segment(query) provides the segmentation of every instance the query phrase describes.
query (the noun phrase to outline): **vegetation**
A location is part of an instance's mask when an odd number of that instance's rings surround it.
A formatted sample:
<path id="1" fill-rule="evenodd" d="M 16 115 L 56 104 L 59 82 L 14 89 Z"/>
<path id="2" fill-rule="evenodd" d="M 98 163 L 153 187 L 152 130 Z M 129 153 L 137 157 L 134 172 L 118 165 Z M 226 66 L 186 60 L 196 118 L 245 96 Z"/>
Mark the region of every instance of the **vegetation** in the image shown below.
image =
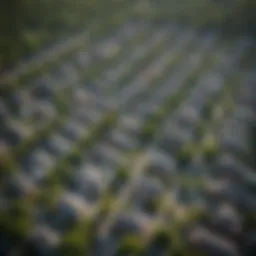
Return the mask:
<path id="1" fill-rule="evenodd" d="M 251 126 L 250 132 L 251 136 L 251 154 L 252 164 L 255 168 L 256 166 L 256 157 L 255 159 L 256 151 L 256 125 L 254 124 L 252 125 Z"/>
<path id="2" fill-rule="evenodd" d="M 151 244 L 155 247 L 160 249 L 164 251 L 170 251 L 171 249 L 172 241 L 170 232 L 168 228 L 157 228 L 159 229 L 155 231 L 153 237 L 151 241 Z"/>
<path id="3" fill-rule="evenodd" d="M 203 153 L 206 158 L 206 159 L 210 160 L 217 156 L 218 150 L 218 143 L 215 137 L 211 135 L 206 135 L 203 139 L 202 145 L 203 149 Z"/>
<path id="4" fill-rule="evenodd" d="M 177 158 L 176 158 L 178 163 L 180 166 L 184 166 L 188 164 L 192 159 L 195 149 L 193 145 L 189 143 L 187 144 L 186 144 L 179 149 L 177 153 Z"/>
<path id="5" fill-rule="evenodd" d="M 122 7 L 123 1 L 107 0 L 98 0 L 88 1 L 78 0 L 72 1 L 68 0 L 64 1 L 54 0 L 35 1 L 31 0 L 20 1 L 12 0 L 4 0 L 1 6 L 0 15 L 1 19 L 0 26 L 2 33 L 1 38 L 0 53 L 2 65 L 5 67 L 10 65 L 19 58 L 36 53 L 40 49 L 66 35 L 87 27 L 91 25 L 92 20 L 96 17 L 111 13 L 111 9 Z"/>
<path id="6" fill-rule="evenodd" d="M 194 133 L 195 131 L 195 135 L 197 138 L 201 138 L 203 136 L 205 129 L 205 123 L 203 121 L 199 121 L 196 125 L 195 129 Z"/>
<path id="7" fill-rule="evenodd" d="M 32 212 L 31 203 L 26 200 L 17 200 L 16 202 L 15 200 L 9 210 L 1 211 L 0 218 L 0 230 L 9 237 L 9 239 L 15 243 L 20 242 L 25 240 L 32 226 Z"/>
<path id="8" fill-rule="evenodd" d="M 225 32 L 237 32 L 235 31 L 256 33 L 256 23 L 254 18 L 254 14 L 256 9 L 255 1 L 251 0 L 216 1 L 214 0 L 196 0 L 192 2 L 188 0 L 182 0 L 178 2 L 174 0 L 169 1 L 163 0 L 155 1 L 157 0 L 143 1 L 151 4 L 138 6 L 137 11 L 137 15 L 149 18 L 153 21 L 162 22 L 170 21 L 185 24 L 189 24 L 194 26 L 203 28 L 212 27 L 224 29 Z"/>
<path id="9" fill-rule="evenodd" d="M 113 194 L 117 193 L 120 189 L 126 182 L 129 178 L 129 172 L 126 168 L 122 166 L 118 166 L 116 170 L 116 173 L 114 178 L 112 182 L 111 181 L 110 189 L 110 193 Z"/>
<path id="10" fill-rule="evenodd" d="M 129 237 L 125 237 L 121 242 L 115 254 L 115 256 L 140 256 L 145 255 L 145 248 L 143 245 L 143 241 L 141 241 L 141 238 L 134 236 L 127 236 Z"/>
<path id="11" fill-rule="evenodd" d="M 180 256 L 199 255 L 189 250 L 183 240 L 183 228 L 195 224 L 198 219 L 207 218 L 198 210 L 190 210 L 186 202 L 202 192 L 204 198 L 204 189 L 208 188 L 204 178 L 211 170 L 211 164 L 201 163 L 201 155 L 208 161 L 214 161 L 216 156 L 222 152 L 218 145 L 223 123 L 233 109 L 233 83 L 229 84 L 231 90 L 225 93 L 221 90 L 217 96 L 207 100 L 202 113 L 202 119 L 196 124 L 192 140 L 181 146 L 176 155 L 168 154 L 175 158 L 179 166 L 162 177 L 166 189 L 160 197 L 149 198 L 140 208 L 136 207 L 136 200 L 131 200 L 133 187 L 145 174 L 144 161 L 150 161 L 147 146 L 157 146 L 158 140 L 165 140 L 166 136 L 165 132 L 173 120 L 173 115 L 197 87 L 201 77 L 208 74 L 215 65 L 215 56 L 225 57 L 232 54 L 216 47 L 217 42 L 209 51 L 202 53 L 202 63 L 184 78 L 182 73 L 179 79 L 171 80 L 174 85 L 177 80 L 177 90 L 156 98 L 157 109 L 146 118 L 136 142 L 142 142 L 142 148 L 136 145 L 131 151 L 136 156 L 135 160 L 126 156 L 127 151 L 119 153 L 128 160 L 127 165 L 111 159 L 108 167 L 114 163 L 119 163 L 110 174 L 113 179 L 104 187 L 99 199 L 92 203 L 86 202 L 89 211 L 94 210 L 92 220 L 76 220 L 63 232 L 58 230 L 62 239 L 57 255 L 93 255 L 94 248 L 98 233 L 109 233 L 108 226 L 123 208 L 132 210 L 127 214 L 140 214 L 150 218 L 149 232 L 144 238 L 131 236 L 118 240 L 116 255 L 147 255 L 146 250 L 152 246 L 160 248 L 168 255 Z M 178 23 L 185 23 L 206 28 L 214 26 L 234 30 L 242 30 L 246 25 L 251 32 L 254 28 L 251 9 L 256 5 L 251 1 L 239 0 L 233 2 L 200 0 L 162 1 L 93 0 L 88 1 L 76 0 L 44 0 L 26 0 L 22 1 L 6 0 L 3 5 L 1 21 L 8 21 L 3 27 L 9 27 L 2 38 L 0 45 L 4 50 L 0 49 L 2 65 L 7 68 L 22 58 L 32 55 L 44 47 L 62 37 L 67 39 L 74 32 L 89 31 L 96 19 L 99 27 L 114 13 L 121 11 L 125 3 L 132 8 L 139 3 L 151 2 L 151 8 L 144 7 L 138 13 L 143 20 L 146 12 L 150 13 L 150 19 L 154 20 L 160 14 L 162 20 L 174 21 Z M 69 186 L 75 170 L 88 160 L 90 165 L 91 151 L 97 143 L 112 143 L 109 134 L 117 124 L 118 119 L 123 113 L 119 110 L 106 113 L 104 108 L 102 119 L 85 126 L 80 138 L 70 139 L 71 149 L 56 160 L 54 166 L 45 171 L 45 176 L 37 178 L 29 177 L 38 189 L 34 198 L 28 197 L 24 200 L 14 201 L 1 191 L 0 235 L 5 237 L 16 245 L 24 242 L 33 226 L 34 216 L 44 217 L 44 213 L 53 212 L 61 195 Z M 12 170 L 26 174 L 21 160 L 36 149 L 46 150 L 42 142 L 57 133 L 63 136 L 61 127 L 71 119 L 80 129 L 80 119 L 72 116 L 72 110 L 80 107 L 87 111 L 84 104 L 72 106 L 72 91 L 76 84 L 88 84 L 88 76 L 84 73 L 89 73 L 89 80 L 98 79 L 104 83 L 105 77 L 124 63 L 131 51 L 145 41 L 145 46 L 150 35 L 158 36 L 147 27 L 144 40 L 129 39 L 132 43 L 123 44 L 125 51 L 112 61 L 98 60 L 85 70 L 78 68 L 78 80 L 62 86 L 51 99 L 58 112 L 57 118 L 44 125 L 36 132 L 9 151 L 7 148 L 0 152 L 0 178 L 4 178 Z M 188 62 L 187 56 L 191 52 L 200 55 L 201 33 L 198 33 L 200 39 L 192 41 L 181 49 L 181 53 L 173 57 L 171 53 L 170 61 L 151 79 L 141 80 L 142 84 L 134 84 L 140 89 L 131 94 L 130 101 L 125 102 L 125 117 L 133 114 L 138 102 L 143 101 L 154 102 L 154 93 L 167 86 L 170 76 L 177 78 Z M 138 59 L 118 77 L 113 90 L 122 91 L 124 86 L 136 87 L 132 82 L 136 74 L 142 74 L 149 64 L 157 63 L 161 54 L 163 55 L 170 50 L 170 37 L 165 37 L 152 46 L 148 53 Z M 78 201 L 71 202 L 77 205 L 88 197 L 83 195 L 94 190 L 96 183 L 98 191 L 98 178 L 107 177 L 109 169 L 102 165 L 97 174 L 88 177 L 87 187 L 81 189 Z M 22 80 L 24 87 L 17 83 L 14 88 L 26 91 L 27 80 L 35 77 L 49 70 L 50 66 L 46 63 L 43 67 L 39 67 Z M 245 230 L 255 231 L 255 217 L 249 209 L 242 217 Z M 241 185 L 250 194 L 255 194 L 255 183 L 252 178 L 251 184 Z M 19 106 L 15 106 L 7 115 L 11 118 L 20 118 L 18 114 Z M 137 227 L 129 218 L 124 224 L 124 229 Z M 252 160 L 256 150 L 255 126 L 253 132 Z M 164 227 L 151 234 L 152 229 L 159 221 Z M 65 60 L 61 57 L 53 56 L 56 65 Z M 12 186 L 19 188 L 28 185 L 19 181 Z M 217 117 L 215 107 L 220 105 L 223 112 Z M 210 166 L 202 178 L 196 175 Z M 70 56 L 79 49 L 75 46 L 69 52 Z M 6 101 L 12 104 L 10 91 Z M 186 201 L 186 195 L 191 192 L 191 197 Z M 171 205 L 173 214 L 166 210 Z M 96 41 L 90 39 L 90 45 L 94 45 Z M 113 25 L 118 20 L 109 22 L 109 26 Z M 46 217 L 45 225 L 51 225 Z M 194 164 L 189 168 L 184 168 L 190 163 Z M 153 8 L 155 3 L 162 8 Z M 157 216 L 151 219 L 148 213 Z M 248 202 L 245 194 L 244 205 Z M 98 108 L 95 103 L 95 110 L 101 112 Z M 134 164 L 142 169 L 133 168 Z M 177 222 L 174 218 L 177 211 Z M 246 8 L 250 10 L 246 15 Z M 222 44 L 223 40 L 216 40 Z M 1 180 L 1 186 L 5 179 Z"/>
<path id="12" fill-rule="evenodd" d="M 86 254 L 90 255 L 92 251 L 93 242 L 95 238 L 95 229 L 92 228 L 92 223 L 89 223 L 85 221 L 85 223 L 79 223 L 72 228 L 64 237 L 62 242 L 58 250 L 57 256 L 58 255 L 74 255 L 81 256 Z"/>
<path id="13" fill-rule="evenodd" d="M 142 128 L 142 132 L 141 137 L 143 145 L 144 144 L 148 144 L 146 143 L 150 142 L 153 137 L 156 130 L 156 128 L 157 124 L 153 122 L 146 124 L 145 125 L 143 129 Z"/>
<path id="14" fill-rule="evenodd" d="M 32 55 L 53 42 L 62 37 L 88 27 L 95 18 L 106 15 L 111 15 L 111 13 L 123 7 L 124 3 L 129 2 L 130 6 L 134 5 L 134 1 L 118 0 L 90 0 L 86 1 L 78 0 L 71 1 L 47 0 L 43 1 L 37 0 L 36 1 L 30 0 L 21 1 L 11 0 L 4 0 L 1 5 L 0 16 L 0 29 L 2 32 L 0 43 L 0 68 L 7 68 L 21 58 Z M 138 1 L 137 15 L 142 18 L 145 15 L 150 18 L 198 25 L 205 26 L 220 26 L 229 31 L 234 31 L 238 30 L 256 32 L 256 23 L 254 17 L 256 10 L 256 5 L 254 0 L 217 1 L 209 0 L 198 0 L 193 2 L 186 0 L 178 1 L 158 1 Z M 150 2 L 149 8 L 140 4 L 140 2 Z M 157 10 L 153 5 L 157 5 Z M 197 14 L 200 10 L 200 15 Z"/>

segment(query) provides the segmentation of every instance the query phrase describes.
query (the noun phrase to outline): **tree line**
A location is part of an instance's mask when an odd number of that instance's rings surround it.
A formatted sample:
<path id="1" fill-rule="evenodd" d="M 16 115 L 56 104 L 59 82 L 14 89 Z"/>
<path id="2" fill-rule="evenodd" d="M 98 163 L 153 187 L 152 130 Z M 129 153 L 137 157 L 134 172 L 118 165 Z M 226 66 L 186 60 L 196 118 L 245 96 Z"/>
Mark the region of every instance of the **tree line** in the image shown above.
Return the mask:
<path id="1" fill-rule="evenodd" d="M 49 45 L 62 36 L 67 35 L 75 30 L 90 24 L 91 19 L 101 15 L 103 13 L 111 10 L 119 4 L 121 6 L 126 0 L 1 0 L 0 17 L 0 70 L 11 66 L 18 60 L 27 56 L 32 55 L 38 51 L 44 46 Z M 227 30 L 252 32 L 256 35 L 256 20 L 254 16 L 256 12 L 256 0 L 203 0 L 209 3 L 210 7 L 207 13 L 200 13 L 200 16 L 204 15 L 216 20 L 216 24 L 220 25 Z M 186 12 L 197 12 L 197 2 L 191 1 Z M 176 1 L 168 1 L 168 6 L 172 6 Z M 190 16 L 189 15 L 186 22 L 190 22 Z M 164 1 L 159 0 L 158 5 Z M 181 0 L 186 4 L 186 0 Z"/>
<path id="2" fill-rule="evenodd" d="M 40 0 L 1 0 L 0 15 L 0 70 L 4 67 L 9 67 L 18 60 L 27 56 L 32 55 L 38 51 L 44 46 L 50 45 L 59 38 L 67 36 L 80 28 L 84 28 L 88 25 L 90 25 L 90 21 L 94 18 L 101 15 L 103 11 L 111 10 L 114 6 L 121 5 L 124 0 Z"/>

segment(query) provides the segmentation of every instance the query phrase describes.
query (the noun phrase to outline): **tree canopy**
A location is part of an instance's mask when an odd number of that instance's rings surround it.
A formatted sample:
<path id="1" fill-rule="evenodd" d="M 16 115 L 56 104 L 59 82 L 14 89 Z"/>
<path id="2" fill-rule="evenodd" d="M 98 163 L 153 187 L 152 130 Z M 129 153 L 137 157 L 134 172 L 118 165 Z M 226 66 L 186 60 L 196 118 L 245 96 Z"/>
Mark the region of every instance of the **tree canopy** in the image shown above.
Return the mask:
<path id="1" fill-rule="evenodd" d="M 38 52 L 41 48 L 51 44 L 61 37 L 68 36 L 75 30 L 79 31 L 79 29 L 84 28 L 89 25 L 92 19 L 104 13 L 114 11 L 113 9 L 123 4 L 126 0 L 23 0 L 4 0 L 1 2 L 0 15 L 0 70 L 13 64 L 20 59 Z M 151 14 L 156 15 L 159 9 L 163 10 L 166 15 L 160 12 L 160 18 L 166 17 L 172 21 L 184 22 L 190 24 L 192 20 L 202 19 L 206 26 L 213 24 L 226 28 L 227 30 L 252 32 L 256 35 L 256 20 L 254 16 L 256 12 L 256 1 L 252 0 L 225 0 L 227 1 L 206 0 L 186 1 L 188 0 L 174 1 L 170 1 L 160 0 L 158 1 L 150 0 L 144 1 L 136 1 L 135 4 L 144 3 L 151 3 Z M 157 4 L 158 8 L 154 8 L 153 4 Z M 149 9 L 142 6 L 142 9 Z M 130 1 L 131 5 L 135 3 Z M 202 6 L 204 11 L 200 10 Z"/>

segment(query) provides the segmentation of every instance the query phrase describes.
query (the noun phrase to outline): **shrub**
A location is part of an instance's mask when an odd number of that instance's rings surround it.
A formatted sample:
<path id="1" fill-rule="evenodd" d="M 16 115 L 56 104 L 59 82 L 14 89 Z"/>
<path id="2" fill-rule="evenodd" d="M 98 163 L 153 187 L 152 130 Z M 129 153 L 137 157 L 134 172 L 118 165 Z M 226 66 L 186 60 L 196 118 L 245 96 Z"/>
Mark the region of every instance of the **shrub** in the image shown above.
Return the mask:
<path id="1" fill-rule="evenodd" d="M 78 223 L 65 235 L 61 244 L 58 249 L 57 255 L 66 256 L 75 255 L 79 256 L 86 255 L 91 255 L 93 244 L 94 239 L 95 241 L 96 235 L 96 230 L 94 226 L 94 221 L 89 221 L 89 220 L 82 223 Z"/>
<path id="2" fill-rule="evenodd" d="M 66 235 L 63 240 L 58 250 L 57 256 L 58 255 L 75 255 L 79 256 L 80 255 L 84 255 L 85 251 L 85 247 L 86 243 L 84 235 L 82 231 L 78 229 L 74 230 L 73 230 Z"/>
<path id="3" fill-rule="evenodd" d="M 147 124 L 143 127 L 141 136 L 142 142 L 142 143 L 146 143 L 150 142 L 151 138 L 152 139 L 156 129 L 156 124 L 152 122 L 151 122 Z"/>
<path id="4" fill-rule="evenodd" d="M 14 203 L 8 211 L 2 212 L 1 211 L 0 218 L 0 228 L 12 241 L 17 242 L 22 242 L 26 237 L 31 227 L 32 223 L 32 217 L 31 206 L 28 201 L 19 200 L 15 202 Z"/>
<path id="5" fill-rule="evenodd" d="M 164 250 L 165 250 L 171 247 L 171 242 L 172 244 L 171 237 L 169 230 L 165 227 L 161 227 L 163 228 L 158 228 L 158 230 L 156 230 L 152 240 L 151 243 L 156 246 L 162 248 Z"/>
<path id="6" fill-rule="evenodd" d="M 195 133 L 196 137 L 200 137 L 199 138 L 203 136 L 205 128 L 205 127 L 203 122 L 198 122 L 195 128 Z"/>
<path id="7" fill-rule="evenodd" d="M 202 110 L 202 115 L 203 119 L 206 119 L 207 120 L 211 118 L 212 114 L 212 109 L 213 105 L 212 107 L 212 102 L 209 102 L 205 104 Z"/>
<path id="8" fill-rule="evenodd" d="M 75 148 L 72 152 L 68 158 L 68 164 L 72 165 L 73 166 L 78 166 L 81 160 L 82 156 L 80 151 L 78 151 L 80 150 Z"/>
<path id="9" fill-rule="evenodd" d="M 4 176 L 9 173 L 15 169 L 15 164 L 16 164 L 9 151 L 5 145 L 0 145 L 0 177 Z"/>
<path id="10" fill-rule="evenodd" d="M 134 256 L 145 255 L 145 251 L 144 244 L 141 238 L 134 236 L 127 236 L 121 241 L 115 254 L 115 256 L 126 256 L 130 255 Z"/>
<path id="11" fill-rule="evenodd" d="M 218 143 L 214 136 L 210 135 L 208 135 L 202 140 L 203 153 L 207 160 L 211 160 L 211 159 L 215 158 L 218 152 Z"/>
<path id="12" fill-rule="evenodd" d="M 193 156 L 193 151 L 195 150 L 192 144 L 186 144 L 184 145 L 178 150 L 176 158 L 179 165 L 182 166 L 187 165 L 191 160 Z"/>
<path id="13" fill-rule="evenodd" d="M 104 197 L 101 202 L 100 205 L 100 207 L 98 215 L 98 219 L 103 220 L 101 219 L 105 219 L 103 218 L 108 215 L 112 208 L 114 203 L 115 197 L 114 197 L 106 191 L 104 195 L 102 196 Z"/>
<path id="14" fill-rule="evenodd" d="M 146 203 L 145 201 L 145 210 L 151 214 L 154 214 L 158 209 L 161 203 L 161 199 L 159 198 L 150 198 L 149 201 L 148 199 Z"/>
<path id="15" fill-rule="evenodd" d="M 115 178 L 114 176 L 114 181 L 113 179 L 111 186 L 110 184 L 110 189 L 112 193 L 113 193 L 117 192 L 120 188 L 127 180 L 129 176 L 128 171 L 123 167 L 121 166 L 117 168 Z"/>

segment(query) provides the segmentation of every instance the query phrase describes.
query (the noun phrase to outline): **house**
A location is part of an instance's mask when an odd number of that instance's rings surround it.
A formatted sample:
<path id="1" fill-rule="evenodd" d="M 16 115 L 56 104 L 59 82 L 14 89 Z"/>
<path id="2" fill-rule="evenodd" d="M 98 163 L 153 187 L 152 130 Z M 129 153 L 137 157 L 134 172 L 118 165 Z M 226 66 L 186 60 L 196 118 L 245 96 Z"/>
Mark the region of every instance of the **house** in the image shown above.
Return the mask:
<path id="1" fill-rule="evenodd" d="M 55 231 L 46 225 L 40 224 L 41 225 L 36 225 L 30 233 L 26 244 L 25 255 L 40 255 L 45 256 L 54 255 L 55 251 L 60 243 L 61 239 L 60 235 Z"/>
<path id="2" fill-rule="evenodd" d="M 187 143 L 191 142 L 193 139 L 192 133 L 190 133 L 181 129 L 176 125 L 178 124 L 172 124 L 170 123 L 165 129 L 158 143 L 157 142 L 158 147 L 166 153 L 173 156 L 180 150 L 182 146 L 183 146 Z"/>
<path id="3" fill-rule="evenodd" d="M 198 253 L 200 252 L 209 256 L 215 256 L 219 255 L 226 256 L 236 256 L 240 255 L 238 249 L 235 244 L 231 241 L 221 236 L 216 234 L 205 228 L 200 226 L 193 228 L 189 235 L 189 243 Z"/>
<path id="4" fill-rule="evenodd" d="M 71 183 L 71 190 L 76 193 L 77 193 L 84 198 L 87 202 L 92 203 L 93 203 L 97 202 L 101 195 L 101 193 L 107 183 L 107 179 L 104 179 L 104 174 L 97 168 L 96 167 L 89 164 L 82 164 L 79 170 L 75 172 L 72 178 Z"/>
<path id="5" fill-rule="evenodd" d="M 159 180 L 165 184 L 171 182 L 173 174 L 176 172 L 176 164 L 173 158 L 169 157 L 165 153 L 160 151 L 161 150 L 154 149 L 153 151 L 152 149 L 150 160 L 146 168 L 145 174 L 159 179 Z"/>
<path id="6" fill-rule="evenodd" d="M 114 236 L 117 240 L 122 238 L 123 237 L 131 235 L 145 235 L 150 227 L 150 224 L 148 220 L 144 215 L 132 212 L 120 212 L 110 227 L 109 232 L 110 236 Z"/>
<path id="7" fill-rule="evenodd" d="M 28 176 L 24 174 L 20 173 L 15 173 L 8 178 L 7 182 L 4 187 L 4 192 L 7 197 L 14 198 L 22 198 L 35 194 L 37 190 L 37 186 L 34 183 L 32 179 Z"/>

